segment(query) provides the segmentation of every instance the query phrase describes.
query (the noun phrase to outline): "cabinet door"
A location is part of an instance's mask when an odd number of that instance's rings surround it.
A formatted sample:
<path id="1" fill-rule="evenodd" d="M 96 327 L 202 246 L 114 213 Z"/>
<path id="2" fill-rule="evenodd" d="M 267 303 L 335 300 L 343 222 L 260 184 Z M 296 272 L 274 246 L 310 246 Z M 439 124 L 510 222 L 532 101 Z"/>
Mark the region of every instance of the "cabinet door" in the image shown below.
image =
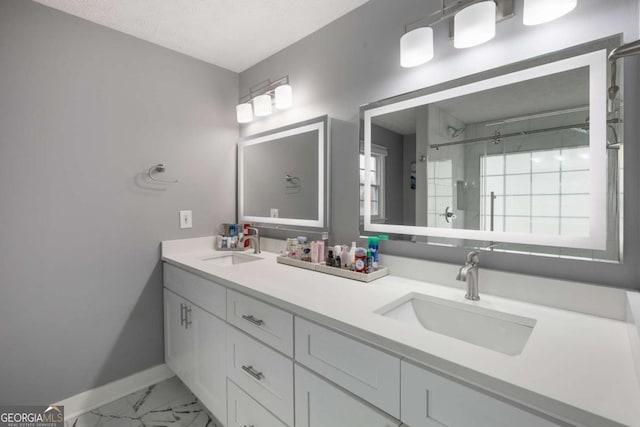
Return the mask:
<path id="1" fill-rule="evenodd" d="M 191 331 L 185 327 L 185 311 L 188 304 L 187 301 L 165 288 L 164 293 L 165 345 L 165 360 L 167 364 L 180 379 L 187 384 L 190 384 L 195 360 L 194 357 L 194 343 Z"/>
<path id="2" fill-rule="evenodd" d="M 195 361 L 192 379 L 192 391 L 218 419 L 225 421 L 227 405 L 226 398 L 226 353 L 225 349 L 226 343 L 226 323 L 196 306 L 189 304 L 188 319 L 190 323 L 189 327 L 194 337 Z"/>
<path id="3" fill-rule="evenodd" d="M 386 427 L 396 427 L 400 425 L 399 421 L 377 410 L 316 376 L 299 365 L 295 365 L 295 427 L 325 427 L 348 426 Z"/>
<path id="4" fill-rule="evenodd" d="M 515 427 L 558 427 L 559 425 L 476 390 L 450 380 L 427 370 L 402 362 L 402 400 L 401 405 L 402 421 L 412 427 Z"/>

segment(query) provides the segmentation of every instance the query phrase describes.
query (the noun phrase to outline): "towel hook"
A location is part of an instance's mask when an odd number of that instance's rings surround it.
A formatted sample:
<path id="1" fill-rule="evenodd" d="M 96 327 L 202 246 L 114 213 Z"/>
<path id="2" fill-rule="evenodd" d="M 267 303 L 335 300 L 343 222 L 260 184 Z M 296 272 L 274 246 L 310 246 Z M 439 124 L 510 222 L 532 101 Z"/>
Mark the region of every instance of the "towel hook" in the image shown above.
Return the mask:
<path id="1" fill-rule="evenodd" d="M 171 181 L 158 179 L 153 176 L 153 173 L 164 173 L 166 170 L 165 164 L 160 163 L 156 165 L 155 165 L 148 169 L 147 174 L 149 178 L 153 181 L 160 183 L 167 184 L 173 184 L 178 183 L 178 180 L 175 180 Z"/>

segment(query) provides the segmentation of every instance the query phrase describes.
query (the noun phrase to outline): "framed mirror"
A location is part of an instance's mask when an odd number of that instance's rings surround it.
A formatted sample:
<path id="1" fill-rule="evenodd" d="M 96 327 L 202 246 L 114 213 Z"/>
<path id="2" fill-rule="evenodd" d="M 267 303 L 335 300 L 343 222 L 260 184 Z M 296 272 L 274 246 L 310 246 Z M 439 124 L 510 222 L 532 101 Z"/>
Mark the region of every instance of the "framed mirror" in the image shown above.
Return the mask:
<path id="1" fill-rule="evenodd" d="M 607 115 L 607 52 L 618 45 L 620 40 L 613 38 L 550 55 L 367 105 L 361 108 L 362 144 L 360 158 L 361 231 L 365 234 L 387 233 L 400 239 L 463 246 L 474 246 L 500 243 L 530 252 L 531 247 L 566 248 L 603 252 L 610 250 L 612 260 L 619 254 L 618 225 L 620 214 L 618 176 L 621 166 L 616 161 L 621 144 L 620 113 Z"/>
<path id="2" fill-rule="evenodd" d="M 306 227 L 325 230 L 328 226 L 328 116 L 299 123 L 246 138 L 238 141 L 238 211 L 239 221 L 273 225 Z"/>

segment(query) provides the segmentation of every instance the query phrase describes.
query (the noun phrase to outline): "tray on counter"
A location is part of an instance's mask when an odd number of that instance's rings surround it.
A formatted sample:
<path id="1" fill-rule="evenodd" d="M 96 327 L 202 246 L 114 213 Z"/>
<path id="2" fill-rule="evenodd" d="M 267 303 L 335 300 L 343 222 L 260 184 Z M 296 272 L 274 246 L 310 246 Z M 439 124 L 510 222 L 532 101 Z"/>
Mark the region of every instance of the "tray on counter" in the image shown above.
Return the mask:
<path id="1" fill-rule="evenodd" d="M 293 259 L 282 255 L 277 258 L 277 262 L 283 264 L 332 275 L 358 281 L 367 283 L 388 275 L 389 271 L 389 267 L 380 266 L 377 270 L 370 273 L 359 273 L 354 271 L 327 266 L 325 263 L 314 263 Z"/>

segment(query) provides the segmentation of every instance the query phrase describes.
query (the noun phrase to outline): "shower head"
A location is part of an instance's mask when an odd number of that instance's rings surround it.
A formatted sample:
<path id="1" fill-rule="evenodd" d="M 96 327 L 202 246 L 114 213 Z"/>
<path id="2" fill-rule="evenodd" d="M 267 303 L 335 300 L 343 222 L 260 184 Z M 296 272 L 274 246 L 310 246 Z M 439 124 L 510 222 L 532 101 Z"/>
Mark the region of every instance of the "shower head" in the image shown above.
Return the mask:
<path id="1" fill-rule="evenodd" d="M 448 129 L 451 133 L 451 139 L 456 138 L 460 136 L 465 132 L 466 128 L 467 127 L 457 128 L 456 128 L 452 126 L 448 126 Z"/>
<path id="2" fill-rule="evenodd" d="M 617 60 L 621 58 L 629 56 L 640 55 L 640 40 L 639 40 L 620 46 L 611 51 L 608 58 L 611 65 L 611 83 L 608 90 L 609 102 L 609 112 L 613 112 L 614 107 L 614 103 L 620 88 L 617 84 Z"/>

